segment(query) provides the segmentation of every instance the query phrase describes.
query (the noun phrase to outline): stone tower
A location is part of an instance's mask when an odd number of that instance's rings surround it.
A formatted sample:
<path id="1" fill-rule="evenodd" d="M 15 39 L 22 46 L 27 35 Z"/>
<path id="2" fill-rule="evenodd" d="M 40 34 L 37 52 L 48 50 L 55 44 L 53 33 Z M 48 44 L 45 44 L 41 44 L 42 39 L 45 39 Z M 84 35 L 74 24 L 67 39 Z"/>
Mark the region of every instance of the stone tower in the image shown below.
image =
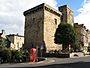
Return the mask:
<path id="1" fill-rule="evenodd" d="M 61 22 L 64 23 L 68 23 L 72 25 L 75 25 L 73 24 L 74 22 L 73 11 L 66 5 L 62 5 L 64 6 L 61 6 L 58 8 L 61 13 L 62 13 Z"/>
<path id="2" fill-rule="evenodd" d="M 39 49 L 46 49 L 46 51 L 55 50 L 56 50 L 60 49 L 58 45 L 54 43 L 54 36 L 57 26 L 58 28 L 58 24 L 60 24 L 61 20 L 61 12 L 60 12 L 56 10 L 50 6 L 46 4 L 42 3 L 44 4 L 39 5 L 24 12 L 25 20 L 25 33 L 24 31 L 25 38 L 25 42 L 24 40 L 25 46 L 26 48 L 30 48 L 35 47 Z"/>

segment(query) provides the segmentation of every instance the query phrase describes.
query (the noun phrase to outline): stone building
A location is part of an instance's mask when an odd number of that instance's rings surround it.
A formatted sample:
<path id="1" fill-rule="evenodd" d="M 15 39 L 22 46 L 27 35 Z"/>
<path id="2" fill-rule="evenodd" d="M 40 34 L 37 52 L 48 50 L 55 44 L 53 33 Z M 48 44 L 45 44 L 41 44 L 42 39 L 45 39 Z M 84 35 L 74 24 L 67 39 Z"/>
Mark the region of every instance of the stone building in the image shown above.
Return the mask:
<path id="1" fill-rule="evenodd" d="M 27 48 L 30 48 L 35 47 L 39 49 L 45 49 L 47 52 L 51 50 L 57 50 L 62 49 L 62 46 L 60 45 L 55 44 L 54 41 L 54 35 L 56 31 L 56 29 L 61 22 L 63 22 L 61 23 L 65 22 L 69 23 L 73 25 L 73 13 L 71 9 L 66 5 L 59 7 L 59 10 L 57 10 L 48 5 L 44 3 L 42 4 L 41 4 L 28 10 L 24 12 L 25 20 L 25 33 L 24 31 L 25 41 L 24 40 L 25 45 L 23 45 Z"/>
<path id="2" fill-rule="evenodd" d="M 14 50 L 18 50 L 23 47 L 24 43 L 24 36 L 23 36 L 16 34 L 9 34 L 11 35 L 7 35 L 7 36 L 11 43 L 10 44 L 10 48 Z"/>
<path id="3" fill-rule="evenodd" d="M 87 32 L 88 40 L 88 50 L 90 53 L 90 32 L 87 28 Z"/>
<path id="4" fill-rule="evenodd" d="M 59 11 L 62 13 L 61 20 L 62 23 L 68 23 L 72 25 L 72 27 L 74 23 L 74 19 L 73 12 L 68 5 L 64 5 L 59 7 Z"/>
<path id="5" fill-rule="evenodd" d="M 88 50 L 88 34 L 85 26 L 83 25 L 85 24 L 82 24 L 74 23 L 74 27 L 78 37 L 80 47 L 82 51 L 87 52 Z"/>

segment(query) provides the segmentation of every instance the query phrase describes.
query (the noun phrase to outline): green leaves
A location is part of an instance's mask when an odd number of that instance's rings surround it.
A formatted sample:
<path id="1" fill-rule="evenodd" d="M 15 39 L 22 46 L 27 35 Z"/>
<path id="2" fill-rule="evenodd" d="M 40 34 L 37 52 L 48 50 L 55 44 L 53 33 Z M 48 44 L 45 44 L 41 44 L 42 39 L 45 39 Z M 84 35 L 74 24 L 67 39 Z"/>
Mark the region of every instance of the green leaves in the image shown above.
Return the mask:
<path id="1" fill-rule="evenodd" d="M 16 50 L 12 50 L 9 48 L 0 48 L 0 61 L 1 59 L 0 63 L 5 63 L 12 62 L 10 63 L 21 62 L 26 62 L 27 60 L 25 59 L 27 59 L 29 54 L 27 50 L 25 49 Z"/>
<path id="2" fill-rule="evenodd" d="M 71 45 L 72 47 L 77 46 L 75 44 L 77 41 L 77 36 L 73 26 L 69 24 L 61 24 L 63 23 L 59 24 L 58 28 L 56 29 L 55 38 L 54 40 L 56 44 L 64 44 L 64 47 L 66 43 L 67 47 L 69 45 Z M 68 45 L 67 45 L 67 44 L 68 44 Z"/>
<path id="3" fill-rule="evenodd" d="M 6 39 L 4 38 L 0 38 L 0 47 L 6 47 L 7 43 Z"/>

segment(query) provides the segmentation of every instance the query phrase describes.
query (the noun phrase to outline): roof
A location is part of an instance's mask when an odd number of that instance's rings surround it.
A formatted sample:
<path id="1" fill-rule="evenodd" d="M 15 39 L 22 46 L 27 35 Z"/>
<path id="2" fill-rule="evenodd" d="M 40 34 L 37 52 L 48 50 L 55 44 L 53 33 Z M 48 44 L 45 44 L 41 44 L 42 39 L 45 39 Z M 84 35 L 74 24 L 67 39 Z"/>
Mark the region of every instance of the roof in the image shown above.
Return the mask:
<path id="1" fill-rule="evenodd" d="M 6 36 L 10 37 L 8 36 L 13 36 L 24 37 L 24 36 L 16 34 L 11 34 Z"/>
<path id="2" fill-rule="evenodd" d="M 60 8 L 58 9 L 62 8 L 66 8 L 66 7 L 73 12 L 73 11 L 70 6 L 66 5 L 63 5 L 57 8 Z"/>
<path id="3" fill-rule="evenodd" d="M 40 9 L 45 7 L 49 9 L 53 12 L 59 15 L 61 15 L 63 14 L 59 11 L 48 5 L 44 3 L 43 3 L 39 5 L 28 10 L 27 9 L 24 13 L 24 17 L 25 16 L 30 13 L 33 12 L 34 12 Z"/>

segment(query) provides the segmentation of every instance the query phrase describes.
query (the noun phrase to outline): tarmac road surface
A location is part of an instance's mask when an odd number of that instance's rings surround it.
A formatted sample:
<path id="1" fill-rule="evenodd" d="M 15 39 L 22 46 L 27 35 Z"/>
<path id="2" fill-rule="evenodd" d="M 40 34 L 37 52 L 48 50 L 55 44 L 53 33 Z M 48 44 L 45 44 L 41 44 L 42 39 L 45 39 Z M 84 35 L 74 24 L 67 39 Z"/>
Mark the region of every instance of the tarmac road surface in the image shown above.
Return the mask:
<path id="1" fill-rule="evenodd" d="M 74 58 L 47 58 L 47 60 L 39 62 L 34 62 L 24 63 L 20 63 L 14 64 L 16 63 L 10 64 L 11 63 L 4 64 L 0 64 L 0 68 L 90 68 L 90 56 L 86 56 L 88 57 Z"/>

